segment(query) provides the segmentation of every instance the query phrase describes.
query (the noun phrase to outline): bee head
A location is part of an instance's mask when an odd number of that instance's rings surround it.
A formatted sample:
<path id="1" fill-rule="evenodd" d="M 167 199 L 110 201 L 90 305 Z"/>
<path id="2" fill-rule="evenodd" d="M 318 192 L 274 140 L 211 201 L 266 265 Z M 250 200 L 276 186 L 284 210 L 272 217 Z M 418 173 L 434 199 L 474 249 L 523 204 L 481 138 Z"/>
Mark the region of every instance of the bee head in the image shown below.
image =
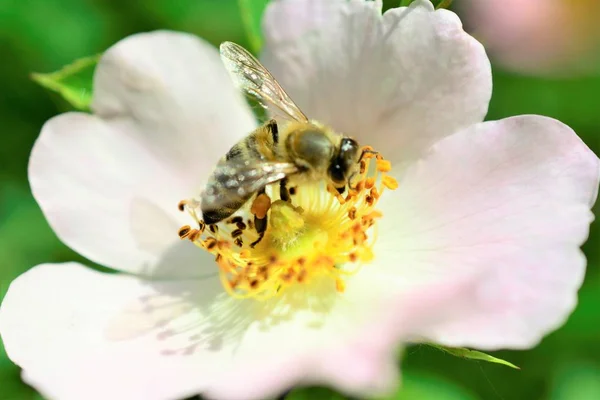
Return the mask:
<path id="1" fill-rule="evenodd" d="M 328 175 L 335 185 L 345 185 L 347 182 L 350 176 L 354 171 L 356 169 L 359 155 L 359 146 L 357 142 L 350 138 L 342 138 L 339 148 L 331 162 L 328 171 Z"/>

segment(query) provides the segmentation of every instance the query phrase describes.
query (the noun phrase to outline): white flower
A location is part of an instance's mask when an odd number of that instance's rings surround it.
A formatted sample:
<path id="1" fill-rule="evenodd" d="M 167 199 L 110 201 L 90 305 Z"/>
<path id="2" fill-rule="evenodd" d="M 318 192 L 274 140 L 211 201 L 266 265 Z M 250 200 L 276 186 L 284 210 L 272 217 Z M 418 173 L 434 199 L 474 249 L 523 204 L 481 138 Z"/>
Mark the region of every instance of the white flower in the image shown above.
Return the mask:
<path id="1" fill-rule="evenodd" d="M 10 359 L 23 368 L 23 378 L 48 397 L 62 399 L 177 399 L 197 393 L 217 399 L 258 399 L 276 395 L 297 384 L 326 383 L 351 394 L 372 395 L 392 390 L 397 382 L 395 348 L 403 342 L 420 340 L 485 349 L 530 347 L 563 323 L 574 307 L 586 264 L 579 247 L 587 237 L 599 180 L 599 160 L 565 124 L 533 115 L 482 123 L 491 93 L 490 65 L 481 45 L 463 31 L 457 16 L 424 0 L 381 14 L 381 2 L 290 0 L 272 2 L 264 18 L 266 45 L 262 60 L 306 114 L 381 151 L 392 164 L 400 187 L 381 196 L 376 208 L 382 212 L 372 250 L 374 258 L 346 280 L 343 294 L 323 276 L 286 287 L 282 294 L 263 301 L 234 299 L 223 288 L 213 256 L 176 237 L 178 228 L 192 221 L 176 209 L 180 199 L 197 196 L 216 161 L 256 124 L 241 95 L 234 90 L 214 48 L 187 34 L 161 32 L 133 35 L 108 50 L 96 70 L 93 115 L 71 112 L 51 119 L 43 128 L 32 152 L 29 171 L 32 190 L 50 224 L 64 242 L 91 260 L 129 274 L 103 274 L 74 263 L 37 266 L 13 282 L 0 308 L 0 332 Z"/>

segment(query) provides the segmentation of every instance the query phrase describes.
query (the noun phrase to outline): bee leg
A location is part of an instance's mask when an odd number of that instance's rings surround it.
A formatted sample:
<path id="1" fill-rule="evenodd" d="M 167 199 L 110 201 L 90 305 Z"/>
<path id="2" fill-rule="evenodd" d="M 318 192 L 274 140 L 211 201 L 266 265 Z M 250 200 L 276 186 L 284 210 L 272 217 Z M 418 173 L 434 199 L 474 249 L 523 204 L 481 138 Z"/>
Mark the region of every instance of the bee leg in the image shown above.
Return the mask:
<path id="1" fill-rule="evenodd" d="M 288 202 L 291 200 L 289 191 L 288 190 L 287 185 L 288 181 L 286 177 L 280 181 L 279 189 L 280 199 L 284 201 Z"/>
<path id="2" fill-rule="evenodd" d="M 250 245 L 251 248 L 254 248 L 264 237 L 267 228 L 268 222 L 268 218 L 265 214 L 265 217 L 261 219 L 256 216 L 254 216 L 254 221 L 255 229 L 258 234 L 258 238 L 253 242 Z"/>
<path id="3" fill-rule="evenodd" d="M 254 228 L 258 235 L 258 239 L 251 243 L 249 247 L 253 248 L 262 240 L 265 234 L 268 224 L 268 217 L 267 212 L 270 207 L 270 199 L 265 192 L 265 188 L 263 188 L 257 192 L 257 196 L 252 205 L 251 211 L 254 215 Z"/>

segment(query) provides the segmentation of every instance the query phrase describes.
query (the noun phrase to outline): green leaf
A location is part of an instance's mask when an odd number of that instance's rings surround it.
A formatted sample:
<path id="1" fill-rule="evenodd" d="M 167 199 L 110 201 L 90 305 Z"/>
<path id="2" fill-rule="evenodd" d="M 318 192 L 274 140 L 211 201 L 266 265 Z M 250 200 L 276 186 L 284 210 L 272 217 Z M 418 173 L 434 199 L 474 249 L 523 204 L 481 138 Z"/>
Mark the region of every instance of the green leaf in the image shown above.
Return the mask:
<path id="1" fill-rule="evenodd" d="M 57 71 L 50 73 L 32 73 L 31 76 L 34 81 L 46 88 L 61 95 L 67 102 L 77 109 L 82 110 L 89 110 L 92 98 L 92 89 L 93 73 L 101 55 L 96 55 L 77 60 Z"/>
<path id="2" fill-rule="evenodd" d="M 262 29 L 261 24 L 262 20 L 262 16 L 269 0 L 238 0 L 238 2 L 243 22 L 248 38 L 250 45 L 250 50 L 257 55 L 262 47 L 263 38 L 262 37 Z"/>
<path id="3" fill-rule="evenodd" d="M 489 362 L 504 365 L 516 369 L 520 369 L 519 367 L 507 361 L 487 354 L 482 352 L 465 348 L 459 348 L 447 347 L 435 344 L 428 344 L 431 346 L 438 349 L 457 357 L 469 359 Z"/>
<path id="4" fill-rule="evenodd" d="M 400 3 L 400 7 L 406 7 L 410 5 L 414 0 L 401 0 Z"/>

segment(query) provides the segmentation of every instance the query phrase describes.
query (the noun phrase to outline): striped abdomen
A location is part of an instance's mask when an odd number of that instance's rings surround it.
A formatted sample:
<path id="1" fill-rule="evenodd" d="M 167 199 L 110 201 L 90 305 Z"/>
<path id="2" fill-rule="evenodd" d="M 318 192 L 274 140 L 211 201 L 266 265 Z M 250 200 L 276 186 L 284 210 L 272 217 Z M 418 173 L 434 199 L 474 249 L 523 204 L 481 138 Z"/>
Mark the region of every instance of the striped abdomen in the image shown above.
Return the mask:
<path id="1" fill-rule="evenodd" d="M 204 222 L 208 224 L 214 224 L 230 216 L 243 206 L 255 193 L 262 191 L 269 184 L 284 178 L 286 174 L 282 166 L 276 163 L 276 147 L 279 140 L 279 135 L 276 122 L 271 120 L 257 129 L 232 147 L 228 152 L 219 162 L 210 177 L 204 191 L 201 196 L 201 206 Z"/>

